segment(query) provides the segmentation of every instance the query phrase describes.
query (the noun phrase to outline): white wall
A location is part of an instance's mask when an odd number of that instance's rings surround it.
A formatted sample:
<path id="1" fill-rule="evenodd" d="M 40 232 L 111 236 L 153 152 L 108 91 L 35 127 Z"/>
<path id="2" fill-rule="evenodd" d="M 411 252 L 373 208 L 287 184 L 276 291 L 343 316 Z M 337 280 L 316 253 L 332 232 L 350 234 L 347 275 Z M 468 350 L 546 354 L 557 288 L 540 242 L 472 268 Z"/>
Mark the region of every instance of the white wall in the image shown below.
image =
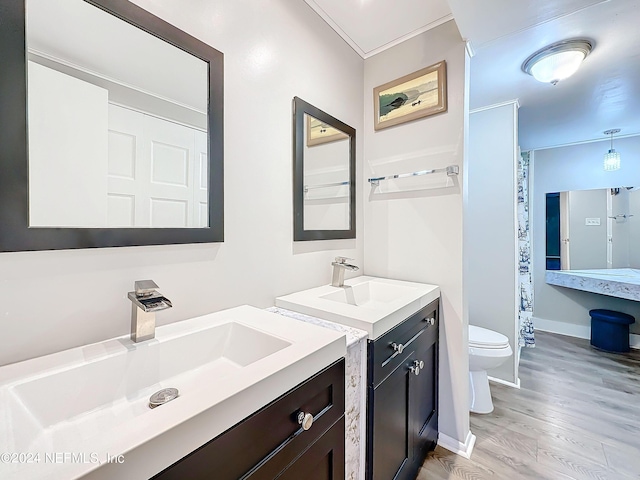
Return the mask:
<path id="1" fill-rule="evenodd" d="M 635 216 L 633 218 L 628 220 L 629 224 L 629 265 L 633 268 L 640 269 L 640 248 L 636 247 L 640 244 L 640 190 L 637 190 L 630 193 L 629 198 L 629 212 Z"/>
<path id="2" fill-rule="evenodd" d="M 13 253 L 0 254 L 0 365 L 13 362 L 128 333 L 130 326 L 130 303 L 126 296 L 135 280 L 150 278 L 160 285 L 160 291 L 173 301 L 174 308 L 156 314 L 159 325 L 242 304 L 252 304 L 262 308 L 273 304 L 273 297 L 330 282 L 332 258 L 339 253 L 363 262 L 363 218 L 361 201 L 357 211 L 357 239 L 293 243 L 292 182 L 292 98 L 297 95 L 357 129 L 358 178 L 362 178 L 363 100 L 363 61 L 305 2 L 285 0 L 191 0 L 188 7 L 171 0 L 140 0 L 136 3 L 225 53 L 225 243 L 216 244 L 138 247 Z"/>
<path id="3" fill-rule="evenodd" d="M 624 268 L 631 267 L 630 260 L 630 250 L 638 247 L 640 238 L 636 237 L 635 239 L 631 240 L 630 236 L 634 228 L 637 229 L 639 219 L 633 220 L 633 218 L 619 218 L 613 219 L 611 218 L 607 220 L 611 222 L 612 254 L 612 264 L 613 268 Z M 605 191 L 610 199 L 611 209 L 609 216 L 626 215 L 631 214 L 630 209 L 630 192 L 625 188 L 619 188 L 616 195 L 609 189 Z"/>
<path id="4" fill-rule="evenodd" d="M 28 67 L 29 156 L 29 180 L 30 184 L 29 225 L 36 227 L 100 227 L 106 225 L 107 213 L 107 193 L 108 91 L 104 89 L 30 61 Z M 77 208 L 80 199 L 83 208 Z"/>
<path id="5" fill-rule="evenodd" d="M 468 197 L 467 218 L 465 225 L 465 256 L 469 264 L 469 271 L 465 278 L 469 305 L 469 323 L 496 331 L 506 336 L 513 349 L 518 345 L 518 288 L 516 243 L 517 239 L 516 210 L 517 140 L 517 121 L 518 105 L 516 101 L 474 111 L 470 114 L 469 137 Z M 489 373 L 494 377 L 513 383 L 517 383 L 517 360 L 515 354 L 511 359 Z"/>
<path id="6" fill-rule="evenodd" d="M 604 189 L 572 191 L 568 193 L 569 224 L 569 247 L 570 269 L 586 269 L 607 268 L 607 200 L 608 190 Z M 586 218 L 600 218 L 600 225 L 586 225 Z"/>
<path id="7" fill-rule="evenodd" d="M 609 148 L 609 141 L 596 142 L 535 151 L 532 166 L 533 189 L 531 194 L 532 204 L 532 218 L 534 285 L 534 317 L 557 322 L 565 322 L 569 328 L 590 325 L 589 310 L 595 308 L 607 308 L 631 314 L 638 319 L 638 323 L 631 325 L 631 332 L 640 333 L 640 304 L 636 302 L 549 285 L 545 284 L 545 194 L 552 192 L 617 187 L 622 186 L 634 186 L 640 184 L 640 164 L 637 160 L 640 156 L 640 136 L 615 139 L 615 149 L 621 153 L 621 170 L 606 173 L 603 169 L 603 157 Z"/>
<path id="8" fill-rule="evenodd" d="M 469 432 L 467 322 L 463 296 L 462 232 L 465 135 L 465 117 L 467 101 L 465 94 L 465 47 L 454 22 L 451 21 L 365 60 L 364 97 L 365 127 L 365 178 L 442 167 L 453 164 L 460 165 L 461 173 L 452 186 L 445 187 L 446 175 L 420 177 L 416 182 L 435 182 L 431 187 L 408 190 L 407 186 L 421 187 L 408 179 L 386 183 L 374 191 L 367 185 L 362 191 L 365 207 L 365 274 L 441 285 L 442 316 L 440 343 L 440 432 L 462 443 Z M 448 91 L 448 112 L 373 132 L 372 92 L 375 87 L 445 59 L 447 63 Z"/>

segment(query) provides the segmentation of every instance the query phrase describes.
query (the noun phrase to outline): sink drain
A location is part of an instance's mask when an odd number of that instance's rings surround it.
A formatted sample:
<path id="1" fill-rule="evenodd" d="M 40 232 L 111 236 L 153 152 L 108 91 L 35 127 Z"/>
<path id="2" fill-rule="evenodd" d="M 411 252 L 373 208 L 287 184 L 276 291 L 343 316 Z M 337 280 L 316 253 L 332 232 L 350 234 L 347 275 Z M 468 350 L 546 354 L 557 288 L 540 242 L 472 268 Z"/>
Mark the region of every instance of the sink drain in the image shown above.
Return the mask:
<path id="1" fill-rule="evenodd" d="M 176 388 L 166 388 L 156 392 L 150 397 L 149 402 L 149 408 L 155 408 L 177 398 L 180 394 Z"/>

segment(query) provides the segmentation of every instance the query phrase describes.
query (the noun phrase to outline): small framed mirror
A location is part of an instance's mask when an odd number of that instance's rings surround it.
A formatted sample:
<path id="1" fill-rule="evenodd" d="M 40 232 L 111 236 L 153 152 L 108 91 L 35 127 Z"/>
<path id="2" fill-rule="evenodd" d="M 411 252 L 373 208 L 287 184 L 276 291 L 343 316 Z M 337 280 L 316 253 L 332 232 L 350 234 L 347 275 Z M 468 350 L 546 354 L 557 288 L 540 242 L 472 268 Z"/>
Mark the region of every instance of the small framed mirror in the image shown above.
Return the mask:
<path id="1" fill-rule="evenodd" d="M 0 75 L 0 122 L 3 126 L 0 136 L 0 251 L 43 250 L 144 245 L 223 242 L 223 54 L 131 2 L 119 0 L 8 0 L 0 10 L 4 25 L 0 32 L 0 58 L 4 58 Z"/>
<path id="2" fill-rule="evenodd" d="M 294 241 L 322 240 L 355 238 L 356 234 L 355 141 L 356 132 L 354 128 L 295 96 L 293 102 L 293 142 L 294 160 L 293 164 L 294 180 L 293 186 L 294 202 Z"/>

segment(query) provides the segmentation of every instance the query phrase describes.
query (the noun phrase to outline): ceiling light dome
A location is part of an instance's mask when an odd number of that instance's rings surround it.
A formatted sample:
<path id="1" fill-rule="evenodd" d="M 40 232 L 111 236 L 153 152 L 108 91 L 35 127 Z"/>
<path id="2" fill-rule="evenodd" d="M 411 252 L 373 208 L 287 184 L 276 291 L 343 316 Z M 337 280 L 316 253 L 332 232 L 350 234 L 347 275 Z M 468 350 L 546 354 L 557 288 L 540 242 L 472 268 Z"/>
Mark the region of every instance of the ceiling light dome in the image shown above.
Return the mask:
<path id="1" fill-rule="evenodd" d="M 544 48 L 531 55 L 522 65 L 522 70 L 526 73 L 532 75 L 538 81 L 555 85 L 558 81 L 563 80 L 574 74 L 578 69 L 583 61 L 589 54 L 593 48 L 591 41 L 584 39 L 573 39 L 555 43 Z"/>

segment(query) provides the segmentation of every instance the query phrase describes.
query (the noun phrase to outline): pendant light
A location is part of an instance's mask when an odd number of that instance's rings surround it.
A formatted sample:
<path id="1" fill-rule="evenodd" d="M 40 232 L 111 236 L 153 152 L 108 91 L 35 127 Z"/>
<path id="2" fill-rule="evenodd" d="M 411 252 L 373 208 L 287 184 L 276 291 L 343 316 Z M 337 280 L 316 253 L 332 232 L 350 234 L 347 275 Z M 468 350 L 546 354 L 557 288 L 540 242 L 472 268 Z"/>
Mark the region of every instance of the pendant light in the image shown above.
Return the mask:
<path id="1" fill-rule="evenodd" d="M 574 74 L 579 68 L 582 62 L 589 54 L 593 48 L 591 41 L 584 39 L 571 39 L 552 44 L 536 52 L 526 59 L 521 68 L 524 72 L 531 75 L 538 81 L 555 85 L 560 81 L 565 79 Z"/>
<path id="2" fill-rule="evenodd" d="M 605 135 L 611 135 L 611 147 L 608 152 L 604 156 L 604 162 L 603 166 L 605 171 L 614 171 L 620 169 L 621 157 L 619 153 L 613 148 L 613 135 L 620 132 L 620 129 L 611 129 L 604 132 Z"/>

